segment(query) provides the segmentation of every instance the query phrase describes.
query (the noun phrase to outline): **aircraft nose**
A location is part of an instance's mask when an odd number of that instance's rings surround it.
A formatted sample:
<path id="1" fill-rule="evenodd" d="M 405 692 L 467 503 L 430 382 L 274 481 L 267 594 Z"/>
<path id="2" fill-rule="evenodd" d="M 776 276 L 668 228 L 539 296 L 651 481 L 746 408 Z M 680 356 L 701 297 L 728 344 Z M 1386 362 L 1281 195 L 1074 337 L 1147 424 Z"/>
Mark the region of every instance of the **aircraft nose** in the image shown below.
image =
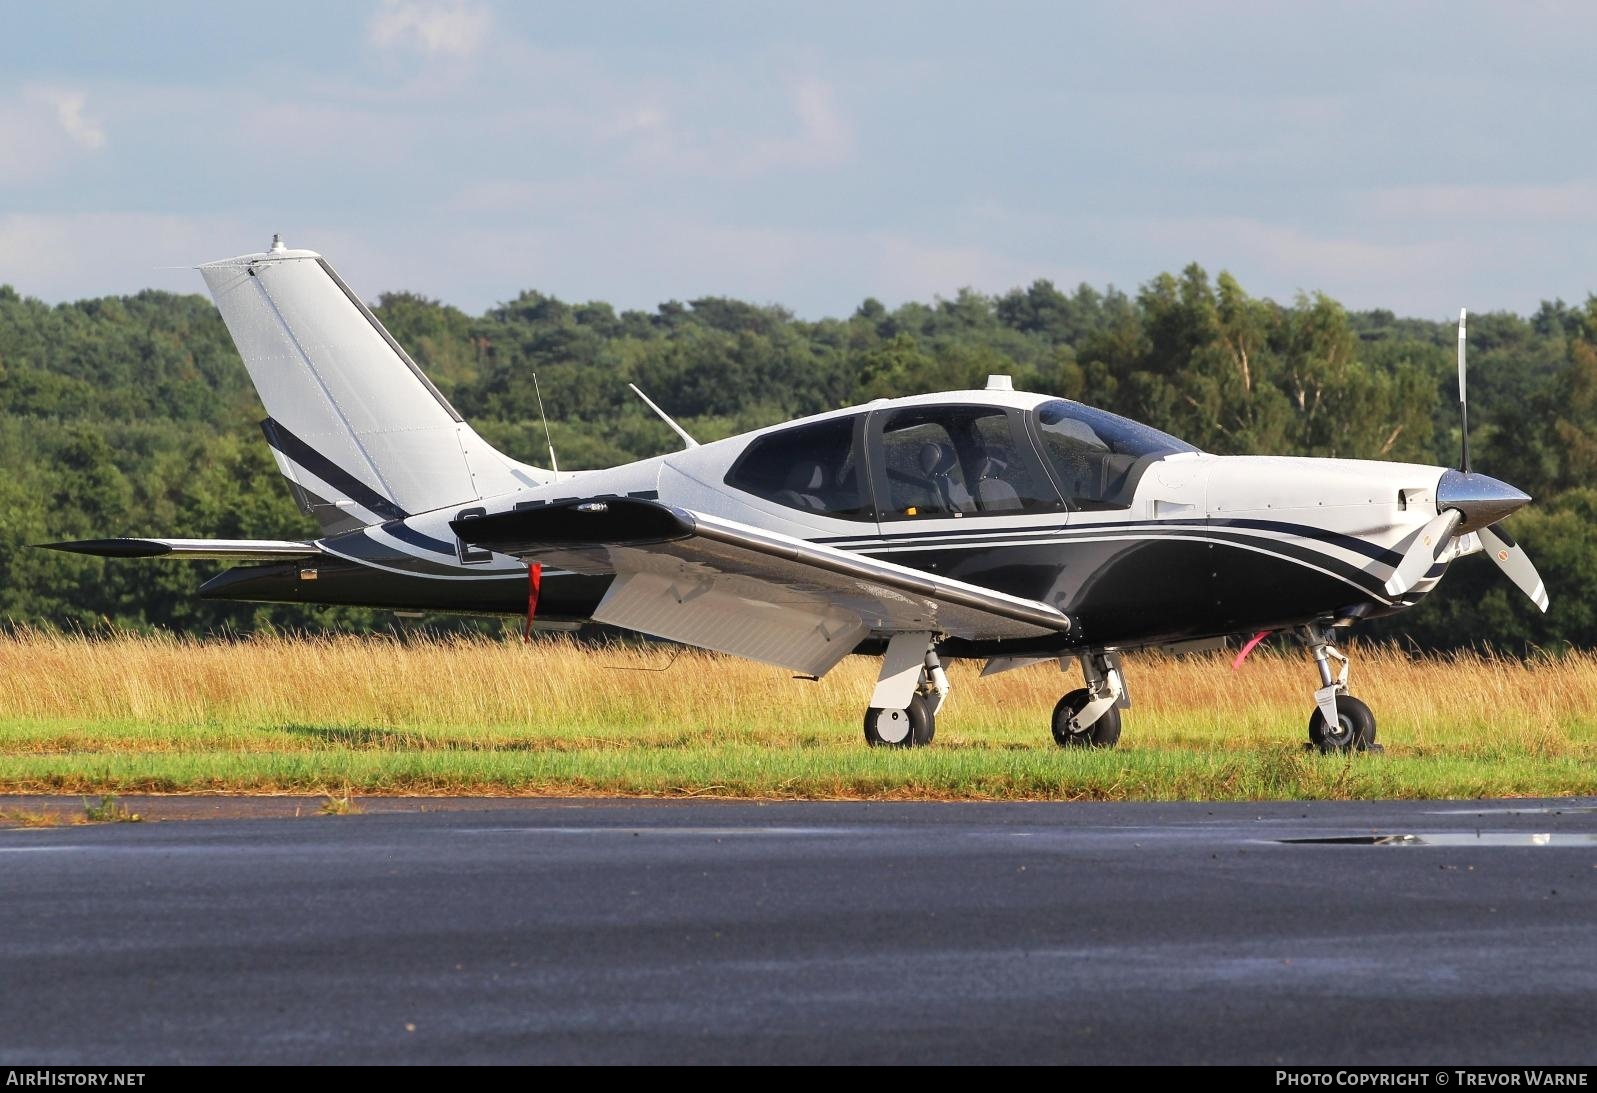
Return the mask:
<path id="1" fill-rule="evenodd" d="M 1489 476 L 1449 469 L 1441 477 L 1436 492 L 1437 510 L 1458 509 L 1465 517 L 1457 530 L 1470 531 L 1495 524 L 1531 501 L 1531 497 L 1515 487 Z"/>

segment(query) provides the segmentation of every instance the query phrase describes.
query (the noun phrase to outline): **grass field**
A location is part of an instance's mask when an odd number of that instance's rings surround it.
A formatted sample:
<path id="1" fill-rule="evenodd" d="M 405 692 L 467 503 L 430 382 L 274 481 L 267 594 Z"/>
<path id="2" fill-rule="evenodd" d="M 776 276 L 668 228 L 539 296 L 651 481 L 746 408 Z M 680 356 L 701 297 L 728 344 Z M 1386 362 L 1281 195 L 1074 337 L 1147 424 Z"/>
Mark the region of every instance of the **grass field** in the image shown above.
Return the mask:
<path id="1" fill-rule="evenodd" d="M 648 647 L 582 648 L 566 642 L 519 643 L 486 639 L 282 638 L 200 641 L 161 637 L 74 637 L 23 632 L 0 638 L 0 792 L 211 792 L 583 794 L 797 798 L 1180 799 L 1562 796 L 1597 794 L 1597 655 L 1577 654 L 1527 663 L 1476 655 L 1416 659 L 1389 648 L 1356 648 L 1351 688 L 1376 710 L 1386 755 L 1346 758 L 1304 753 L 1314 677 L 1312 662 L 1299 649 L 1261 650 L 1235 673 L 1225 657 L 1128 657 L 1132 697 L 1120 748 L 1109 752 L 1056 749 L 1046 731 L 1052 705 L 1081 678 L 1046 665 L 980 680 L 977 663 L 952 665 L 953 694 L 939 718 L 935 745 L 914 751 L 867 749 L 859 726 L 877 662 L 852 657 L 820 683 L 793 680 L 785 671 L 709 654 Z"/>

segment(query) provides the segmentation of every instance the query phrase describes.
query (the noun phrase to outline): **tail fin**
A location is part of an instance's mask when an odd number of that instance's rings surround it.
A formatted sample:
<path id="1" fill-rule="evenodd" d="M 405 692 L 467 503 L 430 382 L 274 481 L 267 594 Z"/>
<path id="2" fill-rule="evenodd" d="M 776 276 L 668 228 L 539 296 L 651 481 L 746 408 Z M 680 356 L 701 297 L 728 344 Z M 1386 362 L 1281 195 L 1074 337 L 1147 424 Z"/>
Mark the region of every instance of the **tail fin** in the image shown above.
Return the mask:
<path id="1" fill-rule="evenodd" d="M 269 415 L 262 425 L 281 472 L 290 482 L 302 507 L 330 533 L 473 501 L 550 480 L 550 473 L 509 459 L 488 445 L 463 419 L 322 256 L 308 250 L 287 250 L 275 238 L 271 251 L 209 263 L 199 267 Z"/>

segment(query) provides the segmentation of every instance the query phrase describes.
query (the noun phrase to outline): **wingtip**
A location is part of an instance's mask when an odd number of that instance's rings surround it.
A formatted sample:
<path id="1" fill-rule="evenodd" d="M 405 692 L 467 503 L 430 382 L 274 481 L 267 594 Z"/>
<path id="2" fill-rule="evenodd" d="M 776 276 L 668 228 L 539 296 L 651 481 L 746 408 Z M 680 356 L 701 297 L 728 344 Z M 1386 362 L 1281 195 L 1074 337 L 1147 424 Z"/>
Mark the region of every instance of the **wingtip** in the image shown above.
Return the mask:
<path id="1" fill-rule="evenodd" d="M 166 544 L 145 539 L 111 538 L 34 544 L 40 548 L 91 556 L 119 558 L 143 558 L 158 557 L 171 552 L 171 547 Z"/>

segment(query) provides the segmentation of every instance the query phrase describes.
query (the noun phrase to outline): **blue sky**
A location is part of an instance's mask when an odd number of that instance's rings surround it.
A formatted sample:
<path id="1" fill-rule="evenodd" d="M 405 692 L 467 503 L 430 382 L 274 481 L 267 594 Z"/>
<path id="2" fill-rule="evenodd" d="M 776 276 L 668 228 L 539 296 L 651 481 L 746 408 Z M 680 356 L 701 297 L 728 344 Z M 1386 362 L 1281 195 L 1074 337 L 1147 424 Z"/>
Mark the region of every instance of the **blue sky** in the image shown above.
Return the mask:
<path id="1" fill-rule="evenodd" d="M 1458 308 L 1532 310 L 1542 298 L 1582 299 L 1597 286 L 1591 260 L 1597 240 L 1597 81 L 1590 59 L 1597 5 L 1551 3 L 839 3 L 602 3 L 546 5 L 488 0 L 385 0 L 258 4 L 0 1 L 0 281 L 50 301 L 151 287 L 200 291 L 193 263 L 263 248 L 273 233 L 326 254 L 360 293 L 413 289 L 477 312 L 526 288 L 637 308 L 711 293 L 785 304 L 804 316 L 847 315 L 867 295 L 893 304 L 972 288 L 995 293 L 1039 277 L 1129 288 L 1190 261 L 1235 273 L 1250 292 L 1282 299 L 1319 288 L 1349 304 L 1441 319 Z"/>

